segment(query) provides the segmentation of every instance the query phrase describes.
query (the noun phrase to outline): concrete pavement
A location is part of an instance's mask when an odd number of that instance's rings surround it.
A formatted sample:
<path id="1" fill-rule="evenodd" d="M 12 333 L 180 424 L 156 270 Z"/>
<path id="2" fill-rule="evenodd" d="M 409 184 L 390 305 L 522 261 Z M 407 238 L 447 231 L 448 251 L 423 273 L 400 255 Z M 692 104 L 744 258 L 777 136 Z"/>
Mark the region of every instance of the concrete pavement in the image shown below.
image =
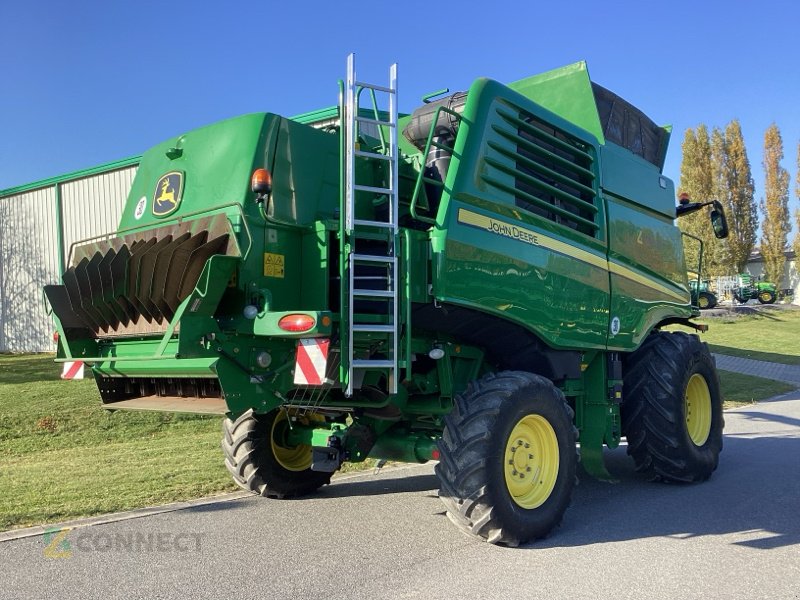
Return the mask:
<path id="1" fill-rule="evenodd" d="M 796 385 L 800 388 L 800 366 L 769 362 L 750 359 L 719 354 L 713 354 L 716 360 L 716 364 L 718 369 L 766 378 Z"/>

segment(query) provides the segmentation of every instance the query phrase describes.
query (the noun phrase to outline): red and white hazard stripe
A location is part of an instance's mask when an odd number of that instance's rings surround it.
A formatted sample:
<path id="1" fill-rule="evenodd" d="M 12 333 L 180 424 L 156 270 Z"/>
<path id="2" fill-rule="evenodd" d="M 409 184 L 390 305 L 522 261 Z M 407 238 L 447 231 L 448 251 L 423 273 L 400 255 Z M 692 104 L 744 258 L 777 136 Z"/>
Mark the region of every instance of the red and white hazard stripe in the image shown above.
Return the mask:
<path id="1" fill-rule="evenodd" d="M 294 383 L 298 385 L 322 385 L 325 379 L 330 339 L 326 339 L 310 338 L 311 339 L 300 339 L 297 347 Z"/>
<path id="2" fill-rule="evenodd" d="M 61 376 L 62 379 L 84 379 L 84 363 L 81 361 L 70 361 L 64 363 Z"/>

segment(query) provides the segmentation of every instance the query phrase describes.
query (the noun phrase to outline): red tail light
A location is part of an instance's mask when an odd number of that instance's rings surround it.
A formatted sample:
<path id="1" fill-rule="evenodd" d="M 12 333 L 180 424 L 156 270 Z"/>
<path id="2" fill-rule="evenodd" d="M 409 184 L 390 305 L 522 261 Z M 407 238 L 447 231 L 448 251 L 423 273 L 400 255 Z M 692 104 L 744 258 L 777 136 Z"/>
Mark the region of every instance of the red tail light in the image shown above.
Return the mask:
<path id="1" fill-rule="evenodd" d="M 281 318 L 278 324 L 280 329 L 291 332 L 303 332 L 312 329 L 316 324 L 315 320 L 312 316 L 305 314 L 290 314 Z"/>

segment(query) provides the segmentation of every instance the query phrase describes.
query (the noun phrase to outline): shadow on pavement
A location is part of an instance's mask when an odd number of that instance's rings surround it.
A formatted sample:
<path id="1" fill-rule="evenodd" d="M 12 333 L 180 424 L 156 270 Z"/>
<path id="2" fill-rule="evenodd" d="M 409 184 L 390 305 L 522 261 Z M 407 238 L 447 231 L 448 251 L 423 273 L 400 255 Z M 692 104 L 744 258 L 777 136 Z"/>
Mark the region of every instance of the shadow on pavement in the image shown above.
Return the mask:
<path id="1" fill-rule="evenodd" d="M 741 539 L 732 543 L 739 546 L 767 550 L 800 543 L 800 437 L 768 437 L 746 438 L 726 435 L 719 468 L 708 481 L 700 484 L 680 485 L 649 482 L 635 471 L 632 462 L 622 448 L 606 453 L 608 468 L 619 480 L 618 485 L 600 482 L 583 473 L 561 527 L 547 539 L 527 545 L 531 549 L 578 546 L 655 537 L 678 539 L 739 533 Z M 764 415 L 771 420 L 786 421 L 773 415 Z"/>
<path id="2" fill-rule="evenodd" d="M 366 496 L 429 491 L 437 491 L 439 487 L 438 480 L 435 475 L 418 475 L 388 478 L 389 472 L 385 476 L 377 475 L 372 479 L 347 480 L 340 482 L 335 482 L 331 485 L 325 487 L 316 495 L 320 497 L 335 498 L 361 496 Z"/>

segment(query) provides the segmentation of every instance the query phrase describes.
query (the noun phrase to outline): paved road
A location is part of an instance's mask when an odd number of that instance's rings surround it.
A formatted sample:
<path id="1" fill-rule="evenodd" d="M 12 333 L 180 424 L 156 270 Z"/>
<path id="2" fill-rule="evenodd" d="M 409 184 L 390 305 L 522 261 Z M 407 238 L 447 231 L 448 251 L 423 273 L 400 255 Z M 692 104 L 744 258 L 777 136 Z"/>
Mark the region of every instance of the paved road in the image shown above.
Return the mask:
<path id="1" fill-rule="evenodd" d="M 603 484 L 583 476 L 563 525 L 547 540 L 516 549 L 494 547 L 461 535 L 443 515 L 430 465 L 340 481 L 311 499 L 280 502 L 249 498 L 70 531 L 70 558 L 47 558 L 42 536 L 0 543 L 0 598 L 315 598 L 441 598 L 445 599 L 528 598 L 719 598 L 800 599 L 800 392 L 778 400 L 726 413 L 726 437 L 721 467 L 708 483 L 694 486 L 670 486 L 641 482 L 621 448 L 609 454 L 610 469 L 621 479 L 618 485 Z M 127 540 L 140 544 L 138 552 L 118 546 Z M 152 549 L 148 551 L 146 535 L 159 536 Z"/>

